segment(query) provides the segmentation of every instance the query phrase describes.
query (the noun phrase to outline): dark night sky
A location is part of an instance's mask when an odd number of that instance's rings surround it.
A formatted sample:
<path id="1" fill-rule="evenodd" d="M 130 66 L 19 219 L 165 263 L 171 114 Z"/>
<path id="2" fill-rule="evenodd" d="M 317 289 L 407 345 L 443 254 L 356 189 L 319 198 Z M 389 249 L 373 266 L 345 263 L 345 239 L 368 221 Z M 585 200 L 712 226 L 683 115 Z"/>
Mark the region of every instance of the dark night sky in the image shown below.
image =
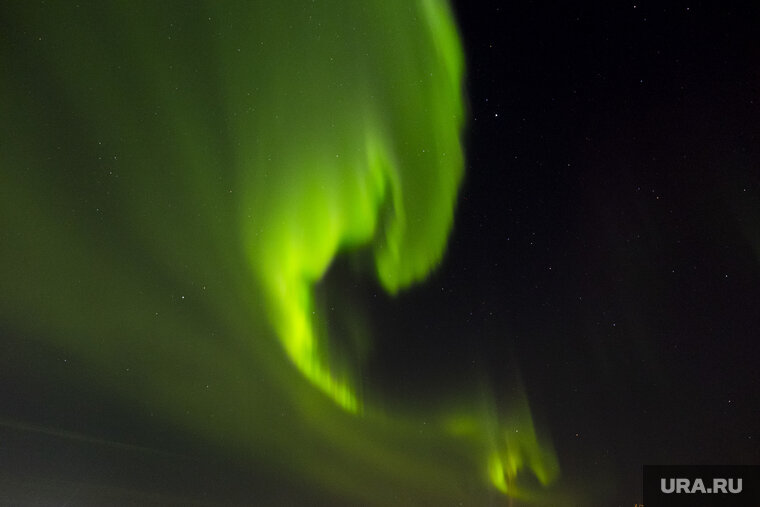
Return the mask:
<path id="1" fill-rule="evenodd" d="M 398 318 L 407 330 L 385 349 L 384 364 L 397 362 L 397 374 L 417 381 L 431 372 L 418 370 L 420 357 L 451 368 L 485 367 L 495 385 L 507 385 L 516 366 L 521 372 L 536 417 L 549 425 L 566 479 L 601 488 L 607 505 L 627 505 L 639 501 L 642 464 L 760 464 L 760 379 L 758 375 L 760 312 L 760 115 L 760 48 L 756 33 L 758 9 L 739 9 L 720 4 L 611 3 L 604 6 L 560 6 L 530 2 L 460 2 L 456 8 L 467 53 L 470 108 L 467 174 L 448 257 L 442 270 L 408 297 L 408 314 Z M 430 339 L 440 345 L 430 352 Z"/>
<path id="2" fill-rule="evenodd" d="M 317 290 L 329 304 L 345 304 L 367 322 L 372 346 L 361 380 L 367 391 L 424 412 L 444 401 L 463 381 L 488 386 L 499 406 L 507 406 L 522 384 L 535 421 L 554 444 L 566 492 L 581 491 L 602 506 L 630 506 L 640 501 L 643 464 L 760 464 L 760 343 L 760 43 L 757 36 L 760 6 L 738 8 L 722 3 L 609 2 L 592 6 L 526 2 L 453 2 L 466 54 L 469 118 L 466 130 L 466 170 L 444 263 L 424 283 L 395 297 L 385 295 L 372 273 L 357 278 L 353 263 L 365 253 L 340 257 Z M 218 466 L 216 451 L 193 435 L 174 431 L 168 421 L 138 416 L 85 376 L 64 385 L 71 363 L 7 326 L 0 341 L 2 417 L 55 428 L 64 432 L 34 436 L 24 428 L 0 424 L 7 460 L 0 460 L 0 478 L 27 465 L 32 476 L 48 467 L 51 448 L 61 460 L 49 466 L 78 480 L 85 475 L 135 491 L 156 480 L 167 490 L 206 499 L 245 498 L 260 485 L 282 490 L 277 471 L 251 485 L 250 471 L 234 462 Z M 159 452 L 147 458 L 124 447 L 97 448 L 100 437 Z M 213 457 L 202 463 L 162 452 L 188 449 L 189 456 Z M 69 430 L 94 437 L 93 441 L 64 438 Z M 336 316 L 331 333 L 340 341 L 342 321 Z"/>

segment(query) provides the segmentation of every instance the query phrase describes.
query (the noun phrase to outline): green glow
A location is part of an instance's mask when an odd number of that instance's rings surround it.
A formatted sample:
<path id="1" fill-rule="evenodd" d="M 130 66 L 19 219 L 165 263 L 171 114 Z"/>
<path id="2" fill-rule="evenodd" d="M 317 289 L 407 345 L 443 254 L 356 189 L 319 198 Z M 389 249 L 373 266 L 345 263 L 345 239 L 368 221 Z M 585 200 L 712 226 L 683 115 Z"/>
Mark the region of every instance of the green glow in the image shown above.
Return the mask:
<path id="1" fill-rule="evenodd" d="M 321 28 L 326 34 L 346 23 L 363 25 L 375 20 L 396 28 L 399 42 L 389 44 L 385 32 L 343 31 L 341 38 L 318 39 L 319 53 L 313 51 L 314 33 L 289 30 L 293 20 L 288 16 L 266 24 L 267 42 L 256 57 L 265 63 L 277 59 L 283 47 L 294 47 L 287 55 L 287 65 L 297 75 L 284 77 L 283 82 L 307 78 L 309 86 L 293 92 L 288 87 L 276 88 L 262 100 L 252 102 L 257 113 L 238 127 L 244 132 L 254 132 L 240 162 L 246 190 L 241 220 L 250 261 L 269 295 L 271 319 L 290 359 L 308 379 L 348 410 L 355 412 L 361 407 L 353 388 L 333 372 L 314 328 L 312 289 L 341 250 L 364 246 L 373 250 L 378 278 L 387 290 L 394 292 L 422 278 L 440 261 L 451 226 L 456 195 L 462 173 L 462 152 L 459 139 L 463 120 L 462 81 L 462 57 L 453 23 L 444 3 L 428 1 L 406 6 L 407 14 L 385 4 L 346 8 L 339 18 Z M 253 124 L 262 117 L 274 119 L 273 128 L 257 129 Z M 252 81 L 262 73 L 254 60 L 248 70 Z M 239 101 L 250 90 L 241 87 Z"/>
<path id="2" fill-rule="evenodd" d="M 423 279 L 441 262 L 452 224 L 463 167 L 463 54 L 448 4 L 434 0 L 385 0 L 354 2 L 231 2 L 135 4 L 131 2 L 81 2 L 79 7 L 21 2 L 3 5 L 0 18 L 15 27 L 0 42 L 0 58 L 7 70 L 0 82 L 0 189 L 7 190 L 0 202 L 0 323 L 33 350 L 40 345 L 68 361 L 50 380 L 100 390 L 151 422 L 164 424 L 234 454 L 254 455 L 255 465 L 300 477 L 310 487 L 358 504 L 390 504 L 399 491 L 420 504 L 484 504 L 495 489 L 512 495 L 524 470 L 548 485 L 557 475 L 556 457 L 536 432 L 527 403 L 521 398 L 497 411 L 488 401 L 472 405 L 487 390 L 474 388 L 437 414 L 389 409 L 361 391 L 361 362 L 335 354 L 314 300 L 314 287 L 341 252 L 369 252 L 378 281 L 391 295 Z"/>

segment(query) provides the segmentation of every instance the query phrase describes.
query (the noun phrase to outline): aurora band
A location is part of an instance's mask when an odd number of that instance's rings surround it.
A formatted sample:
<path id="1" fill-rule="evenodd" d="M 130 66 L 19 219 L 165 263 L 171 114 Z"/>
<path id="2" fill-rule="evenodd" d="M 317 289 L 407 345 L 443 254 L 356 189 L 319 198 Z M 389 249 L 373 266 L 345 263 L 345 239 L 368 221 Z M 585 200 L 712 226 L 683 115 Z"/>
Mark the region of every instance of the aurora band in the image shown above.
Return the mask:
<path id="1" fill-rule="evenodd" d="M 331 354 L 330 339 L 315 307 L 314 288 L 339 254 L 369 251 L 377 280 L 391 295 L 423 280 L 442 261 L 465 165 L 461 139 L 466 113 L 463 97 L 464 56 L 449 5 L 439 0 L 386 0 L 355 2 L 241 2 L 82 3 L 77 7 L 19 2 L 3 6 L 3 19 L 12 24 L 0 53 L 9 71 L 0 78 L 0 136 L 7 141 L 0 155 L 0 189 L 14 189 L 1 199 L 0 322 L 9 330 L 78 359 L 83 371 L 59 375 L 74 388 L 97 378 L 98 389 L 144 415 L 158 413 L 164 423 L 230 451 L 248 449 L 256 465 L 299 477 L 317 491 L 364 504 L 386 504 L 402 492 L 412 501 L 447 503 L 488 498 L 494 491 L 533 500 L 539 498 L 518 485 L 521 470 L 547 486 L 559 473 L 552 447 L 537 435 L 526 400 L 519 395 L 509 407 L 495 407 L 484 388 L 471 395 L 457 393 L 438 413 L 392 412 L 359 386 L 360 362 Z"/>

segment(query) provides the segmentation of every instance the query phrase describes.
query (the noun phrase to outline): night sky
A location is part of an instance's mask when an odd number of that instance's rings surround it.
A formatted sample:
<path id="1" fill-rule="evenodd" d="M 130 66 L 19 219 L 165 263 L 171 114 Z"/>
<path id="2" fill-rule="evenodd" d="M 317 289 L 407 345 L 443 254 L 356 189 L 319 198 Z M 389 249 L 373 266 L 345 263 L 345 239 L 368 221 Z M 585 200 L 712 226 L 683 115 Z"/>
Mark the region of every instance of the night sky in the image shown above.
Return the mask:
<path id="1" fill-rule="evenodd" d="M 0 15 L 0 505 L 359 505 L 630 506 L 640 502 L 643 464 L 760 464 L 760 113 L 760 7 L 655 2 L 581 6 L 528 2 L 357 2 L 116 3 L 8 2 Z"/>
<path id="2" fill-rule="evenodd" d="M 758 8 L 735 8 L 725 3 L 616 2 L 585 6 L 527 2 L 460 2 L 456 10 L 468 56 L 468 91 L 472 118 L 467 134 L 467 175 L 447 263 L 432 283 L 448 307 L 460 309 L 450 324 L 476 341 L 495 380 L 501 379 L 504 353 L 518 361 L 533 408 L 549 425 L 566 479 L 606 490 L 599 505 L 627 505 L 639 501 L 641 464 L 759 464 L 760 378 L 758 374 L 760 314 L 760 152 Z"/>

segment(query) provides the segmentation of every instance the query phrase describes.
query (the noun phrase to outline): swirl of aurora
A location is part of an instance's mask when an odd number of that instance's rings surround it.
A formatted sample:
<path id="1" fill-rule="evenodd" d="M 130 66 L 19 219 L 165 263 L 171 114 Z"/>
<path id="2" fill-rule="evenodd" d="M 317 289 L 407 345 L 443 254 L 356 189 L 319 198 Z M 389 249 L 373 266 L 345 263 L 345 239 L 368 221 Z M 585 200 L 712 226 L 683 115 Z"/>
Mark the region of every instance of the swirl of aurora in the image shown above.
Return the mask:
<path id="1" fill-rule="evenodd" d="M 351 504 L 429 503 L 439 505 L 481 502 L 502 493 L 538 502 L 539 496 L 518 486 L 521 475 L 547 486 L 559 472 L 551 446 L 537 435 L 525 398 L 499 410 L 482 391 L 458 398 L 435 414 L 387 412 L 360 385 L 361 360 L 330 353 L 334 341 L 316 315 L 314 290 L 338 255 L 365 251 L 378 282 L 391 295 L 423 280 L 443 259 L 465 163 L 460 136 L 465 125 L 463 53 L 449 5 L 437 0 L 352 2 L 83 3 L 77 7 L 19 2 L 2 6 L 5 31 L 1 56 L 8 71 L 0 78 L 2 139 L 0 182 L 2 227 L 0 318 L 5 328 L 78 358 L 102 389 L 142 413 L 157 413 L 163 421 L 223 449 L 246 449 L 253 461 Z M 423 437 L 417 429 L 421 419 L 432 422 Z"/>

